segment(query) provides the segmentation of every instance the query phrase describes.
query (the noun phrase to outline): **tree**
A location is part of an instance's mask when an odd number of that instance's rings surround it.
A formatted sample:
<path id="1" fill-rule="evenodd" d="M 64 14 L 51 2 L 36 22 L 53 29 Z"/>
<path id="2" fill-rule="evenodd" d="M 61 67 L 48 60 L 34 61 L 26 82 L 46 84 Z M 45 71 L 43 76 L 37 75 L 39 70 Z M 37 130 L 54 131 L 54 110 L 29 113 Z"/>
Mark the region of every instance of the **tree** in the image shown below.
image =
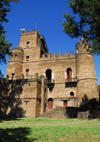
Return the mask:
<path id="1" fill-rule="evenodd" d="M 71 38 L 84 37 L 86 40 L 91 42 L 92 44 L 93 53 L 98 54 L 96 55 L 100 54 L 100 0 L 69 0 L 69 4 L 68 7 L 70 7 L 73 11 L 73 13 L 77 16 L 79 16 L 79 20 L 74 19 L 77 18 L 72 16 L 68 13 L 64 13 L 64 17 L 66 18 L 66 21 L 62 22 L 63 27 L 64 25 L 63 32 L 64 32 L 70 36 Z"/>
<path id="2" fill-rule="evenodd" d="M 9 13 L 11 9 L 10 2 L 13 1 L 11 2 L 16 2 L 16 4 L 19 0 L 0 0 L 0 63 L 3 64 L 1 63 L 6 63 L 6 57 L 4 56 L 9 55 L 11 54 L 10 49 L 10 48 L 12 44 L 8 42 L 10 41 L 5 39 L 6 37 L 6 33 L 7 33 L 4 28 L 3 26 L 3 22 L 6 22 L 7 24 L 8 20 L 6 19 L 7 13 L 8 11 Z M 0 76 L 2 76 L 1 69 L 0 70 Z"/>

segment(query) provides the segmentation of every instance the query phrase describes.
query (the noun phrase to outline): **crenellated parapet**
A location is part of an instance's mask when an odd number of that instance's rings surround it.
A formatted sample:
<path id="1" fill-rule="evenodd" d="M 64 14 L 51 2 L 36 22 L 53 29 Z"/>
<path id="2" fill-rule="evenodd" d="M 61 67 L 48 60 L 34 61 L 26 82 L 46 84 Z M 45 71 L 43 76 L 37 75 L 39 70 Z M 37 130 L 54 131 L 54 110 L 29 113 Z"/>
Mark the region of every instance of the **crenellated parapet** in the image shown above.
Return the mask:
<path id="1" fill-rule="evenodd" d="M 34 34 L 36 33 L 40 35 L 40 33 L 38 29 L 34 30 L 35 29 L 31 30 L 31 28 L 29 32 L 29 30 L 25 31 L 27 30 L 23 31 L 22 30 L 22 35 L 28 35 L 31 34 L 29 35 Z"/>
<path id="2" fill-rule="evenodd" d="M 60 51 L 58 56 L 57 57 L 56 53 L 51 54 L 53 53 L 48 53 L 46 57 L 44 53 L 40 59 L 41 60 L 49 60 L 56 59 L 54 60 L 59 59 L 67 59 L 76 58 L 76 54 L 73 54 L 73 51 L 70 51 L 70 55 L 69 56 L 67 52 L 66 51 L 64 55 L 63 56 L 61 52 Z"/>

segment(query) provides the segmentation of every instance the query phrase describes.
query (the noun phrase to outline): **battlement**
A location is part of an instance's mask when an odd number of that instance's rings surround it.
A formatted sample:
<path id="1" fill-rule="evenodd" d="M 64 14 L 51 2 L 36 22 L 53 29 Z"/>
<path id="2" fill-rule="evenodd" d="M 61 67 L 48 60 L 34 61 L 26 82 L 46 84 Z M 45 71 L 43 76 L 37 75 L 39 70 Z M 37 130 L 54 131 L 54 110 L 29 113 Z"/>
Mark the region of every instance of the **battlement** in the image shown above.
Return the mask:
<path id="1" fill-rule="evenodd" d="M 31 34 L 29 35 L 34 34 L 36 33 L 40 35 L 40 33 L 38 29 L 34 30 L 34 28 L 32 32 L 31 28 L 29 32 L 29 30 L 25 31 L 27 30 L 23 31 L 22 30 L 22 35 L 28 35 Z"/>
<path id="2" fill-rule="evenodd" d="M 70 51 L 70 55 L 69 56 L 67 52 L 66 51 L 64 55 L 63 56 L 61 52 L 60 51 L 58 56 L 57 57 L 56 53 L 51 54 L 53 53 L 48 53 L 46 58 L 44 53 L 42 56 L 41 58 L 40 56 L 40 60 L 46 60 L 59 59 L 64 59 L 69 58 L 67 59 L 72 58 L 76 58 L 76 54 L 73 54 L 73 51 Z"/>

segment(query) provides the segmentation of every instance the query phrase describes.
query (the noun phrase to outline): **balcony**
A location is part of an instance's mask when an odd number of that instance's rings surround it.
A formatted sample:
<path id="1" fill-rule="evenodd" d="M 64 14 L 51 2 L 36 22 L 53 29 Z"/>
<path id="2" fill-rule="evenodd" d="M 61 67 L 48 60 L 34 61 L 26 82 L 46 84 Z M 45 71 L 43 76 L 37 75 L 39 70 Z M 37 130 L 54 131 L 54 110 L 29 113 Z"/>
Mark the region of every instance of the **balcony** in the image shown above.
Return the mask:
<path id="1" fill-rule="evenodd" d="M 65 81 L 65 83 L 72 83 L 77 82 L 77 78 L 66 78 Z"/>
<path id="2" fill-rule="evenodd" d="M 53 79 L 46 80 L 45 78 L 46 83 L 49 84 L 54 84 L 55 82 L 55 80 Z"/>

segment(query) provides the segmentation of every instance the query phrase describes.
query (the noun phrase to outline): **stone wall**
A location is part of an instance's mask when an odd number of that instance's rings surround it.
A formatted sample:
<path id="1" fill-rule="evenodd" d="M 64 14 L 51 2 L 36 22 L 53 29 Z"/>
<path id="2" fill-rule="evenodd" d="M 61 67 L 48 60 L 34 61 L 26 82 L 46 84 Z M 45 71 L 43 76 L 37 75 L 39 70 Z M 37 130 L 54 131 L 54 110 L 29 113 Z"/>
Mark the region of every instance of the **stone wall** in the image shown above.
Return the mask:
<path id="1" fill-rule="evenodd" d="M 34 78 L 35 79 L 31 78 L 33 79 L 26 79 L 10 80 L 2 79 L 0 85 L 0 90 L 3 90 L 0 93 L 0 108 L 2 115 L 6 115 L 23 116 L 32 117 L 36 117 L 40 115 L 41 107 L 41 85 L 42 87 L 41 81 L 40 79 Z M 21 90 L 19 89 L 22 88 Z"/>

